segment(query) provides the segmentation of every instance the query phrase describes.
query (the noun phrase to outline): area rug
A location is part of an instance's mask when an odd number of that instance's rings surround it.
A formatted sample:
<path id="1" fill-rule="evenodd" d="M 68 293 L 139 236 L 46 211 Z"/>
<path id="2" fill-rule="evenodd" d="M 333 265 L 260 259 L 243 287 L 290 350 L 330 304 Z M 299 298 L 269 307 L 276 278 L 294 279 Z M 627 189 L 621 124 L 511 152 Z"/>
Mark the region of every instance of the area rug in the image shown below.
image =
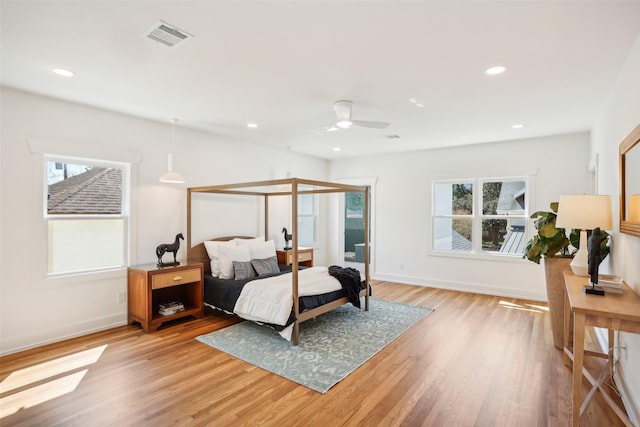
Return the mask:
<path id="1" fill-rule="evenodd" d="M 348 304 L 300 324 L 300 345 L 294 347 L 291 342 L 285 340 L 271 328 L 246 321 L 209 334 L 196 337 L 199 341 L 252 364 L 321 393 L 325 393 L 333 386 L 430 313 L 432 309 L 371 298 L 369 311 L 360 310 Z"/>

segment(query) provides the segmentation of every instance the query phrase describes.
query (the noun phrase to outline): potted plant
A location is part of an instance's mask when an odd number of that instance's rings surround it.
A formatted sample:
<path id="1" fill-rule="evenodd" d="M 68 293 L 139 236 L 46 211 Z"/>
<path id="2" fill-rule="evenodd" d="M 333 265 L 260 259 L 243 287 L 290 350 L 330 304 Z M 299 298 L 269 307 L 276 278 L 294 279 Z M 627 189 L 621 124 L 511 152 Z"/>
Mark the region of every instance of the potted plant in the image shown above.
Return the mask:
<path id="1" fill-rule="evenodd" d="M 534 225 L 537 232 L 527 244 L 523 257 L 539 264 L 542 257 L 544 259 L 546 284 L 554 345 L 558 349 L 563 349 L 564 323 L 564 283 L 563 272 L 570 269 L 569 265 L 575 253 L 579 247 L 579 236 L 580 230 L 573 229 L 567 238 L 565 228 L 556 228 L 556 222 L 558 207 L 558 201 L 550 204 L 551 212 L 539 211 L 532 214 L 530 218 L 536 218 Z M 608 245 L 609 234 L 602 229 L 600 247 L 600 262 L 608 255 L 610 249 Z M 570 246 L 574 246 L 574 251 L 570 250 Z"/>

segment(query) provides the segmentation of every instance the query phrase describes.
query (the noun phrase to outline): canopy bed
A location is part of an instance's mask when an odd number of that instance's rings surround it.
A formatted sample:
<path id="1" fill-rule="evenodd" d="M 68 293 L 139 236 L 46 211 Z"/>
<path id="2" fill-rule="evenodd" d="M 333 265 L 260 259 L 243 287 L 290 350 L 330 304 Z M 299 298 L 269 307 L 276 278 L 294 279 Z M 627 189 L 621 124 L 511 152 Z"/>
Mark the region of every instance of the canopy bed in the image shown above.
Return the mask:
<path id="1" fill-rule="evenodd" d="M 324 267 L 305 268 L 300 265 L 298 250 L 298 195 L 360 192 L 364 193 L 364 280 L 358 282 L 359 289 L 355 293 L 358 305 L 360 296 L 364 295 L 365 311 L 369 311 L 369 187 L 295 178 L 187 188 L 187 258 L 189 262 L 201 262 L 205 267 L 205 301 L 218 308 L 228 311 L 230 306 L 244 300 L 244 292 L 241 298 L 237 287 L 240 281 L 244 290 L 259 281 L 262 285 L 254 286 L 253 292 L 259 294 L 267 287 L 262 284 L 269 283 L 269 287 L 278 287 L 282 291 L 282 280 L 278 273 L 271 271 L 269 266 L 259 265 L 267 273 L 259 275 L 258 280 L 252 280 L 258 269 L 253 259 L 234 260 L 233 267 L 225 265 L 224 269 L 235 269 L 235 278 L 233 271 L 224 273 L 220 266 L 215 264 L 214 258 L 219 261 L 228 250 L 226 242 L 233 248 L 235 241 L 239 246 L 253 244 L 260 252 L 263 245 L 274 244 L 269 239 L 269 200 L 274 197 L 288 196 L 290 200 L 292 224 L 290 272 L 285 271 L 286 280 L 290 281 L 290 294 L 288 282 L 286 295 L 291 295 L 291 307 L 289 320 L 291 339 L 294 346 L 299 344 L 299 327 L 300 323 L 336 308 L 348 302 L 354 303 L 354 292 L 345 288 L 343 272 Z M 194 244 L 192 226 L 194 222 L 193 199 L 195 194 L 256 196 L 262 200 L 265 238 L 254 244 L 255 239 L 245 236 L 229 236 L 200 241 Z M 246 275 L 241 261 L 250 261 L 255 268 L 250 275 Z M 270 323 L 259 317 L 235 313 L 246 319 Z M 215 291 L 207 287 L 214 276 L 219 276 L 215 284 Z M 220 257 L 211 257 L 211 250 L 220 250 Z M 338 288 L 334 289 L 326 281 L 337 283 L 339 278 Z M 255 301 L 250 301 L 245 305 L 256 306 Z M 228 280 L 238 278 L 244 280 Z"/>

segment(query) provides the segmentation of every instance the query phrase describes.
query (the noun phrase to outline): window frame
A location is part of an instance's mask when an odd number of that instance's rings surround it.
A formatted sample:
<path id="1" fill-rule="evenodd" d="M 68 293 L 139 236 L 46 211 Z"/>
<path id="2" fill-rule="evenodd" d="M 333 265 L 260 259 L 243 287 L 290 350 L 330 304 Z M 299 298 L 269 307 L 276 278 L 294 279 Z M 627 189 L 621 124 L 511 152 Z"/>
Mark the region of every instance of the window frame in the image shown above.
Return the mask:
<path id="1" fill-rule="evenodd" d="M 313 242 L 301 242 L 298 237 L 298 245 L 306 247 L 315 247 L 318 242 L 318 194 L 298 194 L 298 218 L 296 219 L 298 222 L 298 235 L 301 236 L 300 229 L 300 218 L 312 218 L 314 226 L 313 229 Z M 304 196 L 311 196 L 311 200 L 313 201 L 313 214 L 301 214 L 300 204 L 300 197 Z M 297 190 L 301 191 L 312 190 L 313 188 L 308 186 L 300 185 Z"/>
<path id="2" fill-rule="evenodd" d="M 533 179 L 528 175 L 512 175 L 508 176 L 482 176 L 462 178 L 432 179 L 431 184 L 431 225 L 430 254 L 437 256 L 455 257 L 479 259 L 497 259 L 522 262 L 522 253 L 505 253 L 497 251 L 487 251 L 482 249 L 482 229 L 483 221 L 487 219 L 505 219 L 522 218 L 525 227 L 524 231 L 525 236 L 529 236 L 530 232 L 529 210 L 532 205 Z M 499 214 L 485 215 L 483 211 L 483 184 L 490 182 L 514 182 L 522 180 L 525 184 L 525 205 L 522 214 L 516 215 Z M 434 248 L 436 221 L 440 218 L 463 219 L 472 219 L 472 242 L 470 251 L 461 251 L 438 249 Z M 436 202 L 436 193 L 435 189 L 437 184 L 472 184 L 472 214 L 468 215 L 452 214 L 436 214 L 437 209 Z"/>
<path id="3" fill-rule="evenodd" d="M 42 217 L 45 233 L 45 255 L 44 276 L 48 279 L 62 278 L 66 277 L 126 270 L 129 263 L 131 242 L 131 210 L 132 164 L 127 162 L 56 154 L 44 154 L 42 165 L 43 176 L 42 209 Z M 120 214 L 48 214 L 48 180 L 47 167 L 49 162 L 87 165 L 99 167 L 114 167 L 122 170 L 122 182 L 121 195 L 122 201 Z M 50 253 L 49 226 L 52 221 L 96 221 L 105 219 L 122 219 L 122 243 L 120 264 L 103 267 L 95 267 L 59 272 L 49 272 Z"/>

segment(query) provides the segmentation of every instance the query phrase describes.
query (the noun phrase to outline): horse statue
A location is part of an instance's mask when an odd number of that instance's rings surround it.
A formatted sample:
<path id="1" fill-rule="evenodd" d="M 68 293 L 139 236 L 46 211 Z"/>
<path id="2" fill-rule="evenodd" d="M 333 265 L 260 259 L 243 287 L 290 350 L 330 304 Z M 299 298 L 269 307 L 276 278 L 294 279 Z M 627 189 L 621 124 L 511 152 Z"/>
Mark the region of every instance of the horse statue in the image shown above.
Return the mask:
<path id="1" fill-rule="evenodd" d="M 177 253 L 179 249 L 180 245 L 180 239 L 184 240 L 184 237 L 182 233 L 177 234 L 173 243 L 169 244 L 162 244 L 158 245 L 156 249 L 156 253 L 158 260 L 158 267 L 165 266 L 180 265 L 177 261 Z M 162 261 L 163 255 L 168 252 L 172 252 L 174 257 L 174 262 L 165 264 Z"/>
<path id="2" fill-rule="evenodd" d="M 292 239 L 292 234 L 289 234 L 286 228 L 283 228 L 282 231 L 284 235 L 285 245 L 284 250 L 290 250 L 292 249 L 289 243 Z"/>

